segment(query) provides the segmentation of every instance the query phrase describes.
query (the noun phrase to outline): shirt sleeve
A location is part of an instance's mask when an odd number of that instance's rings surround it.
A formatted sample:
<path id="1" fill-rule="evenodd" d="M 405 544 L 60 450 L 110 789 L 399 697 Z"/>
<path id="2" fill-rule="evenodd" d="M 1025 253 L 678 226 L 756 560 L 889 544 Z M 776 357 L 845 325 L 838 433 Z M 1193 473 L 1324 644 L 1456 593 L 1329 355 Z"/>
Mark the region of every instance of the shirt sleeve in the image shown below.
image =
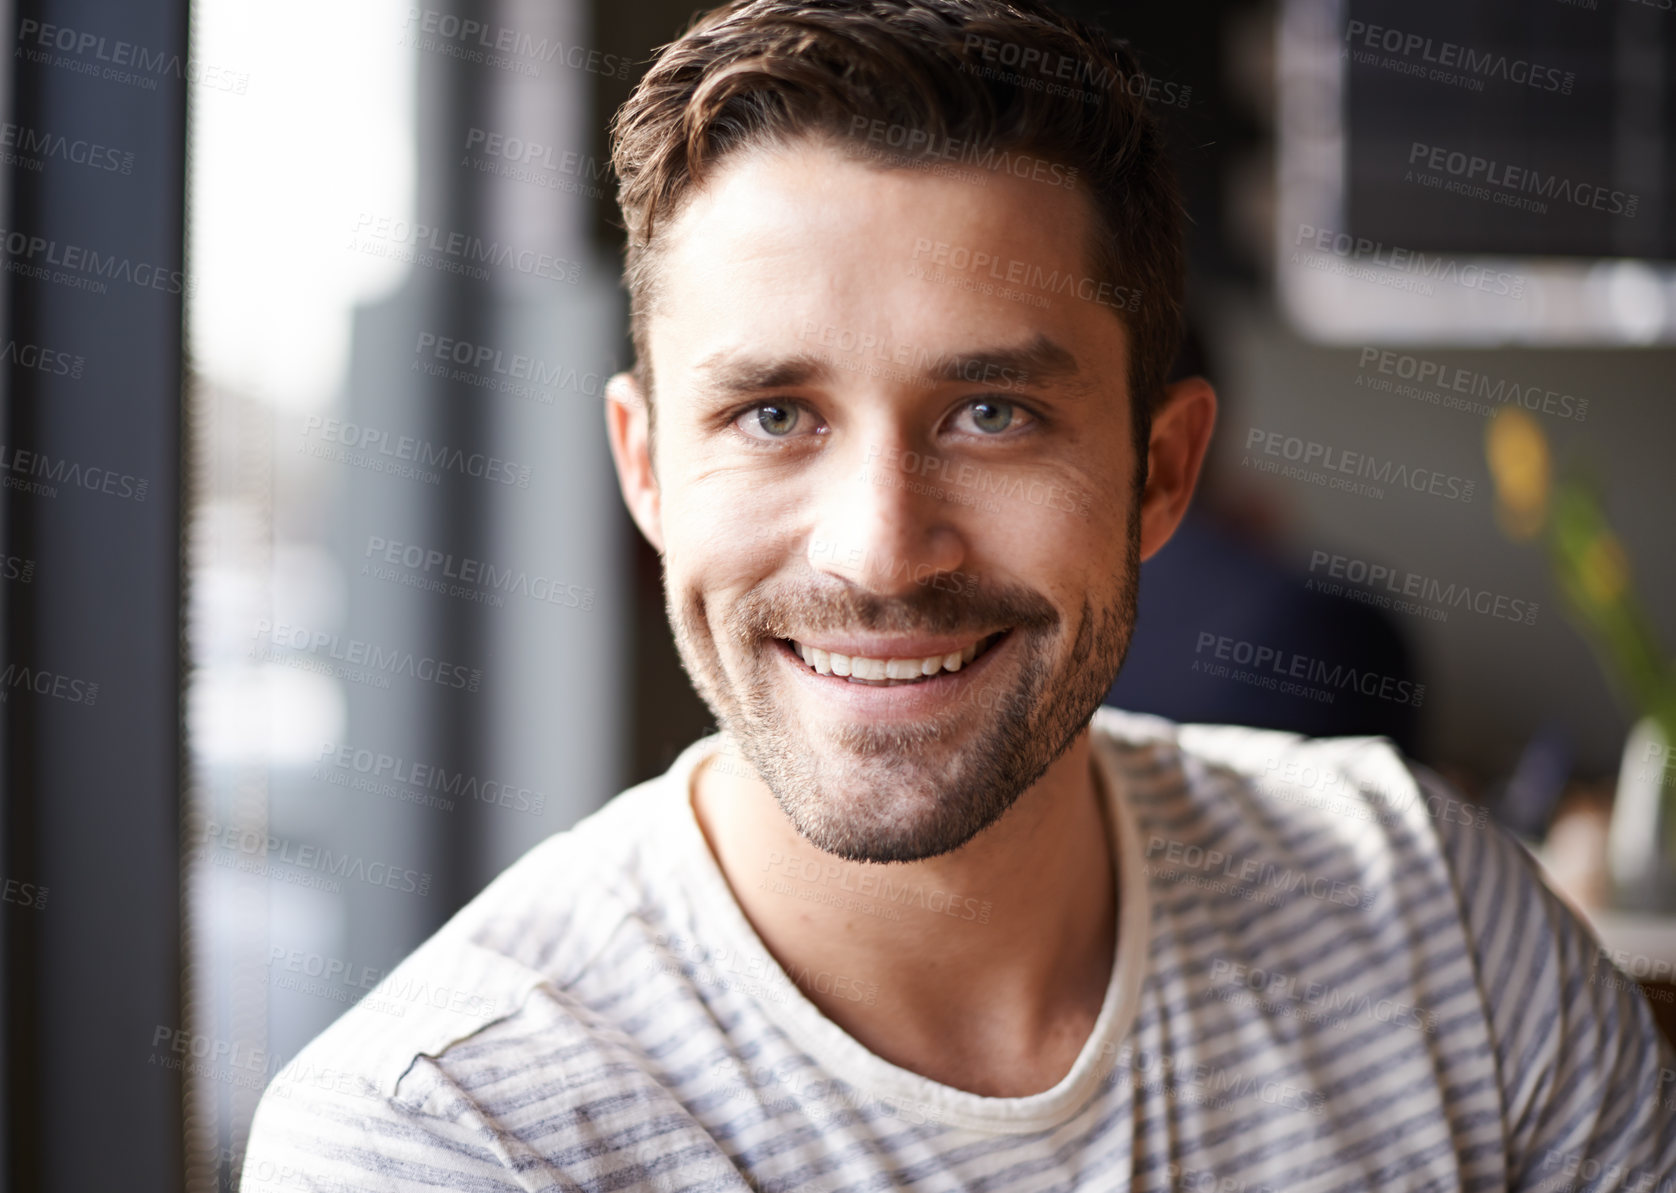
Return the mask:
<path id="1" fill-rule="evenodd" d="M 551 1171 L 543 1171 L 533 1185 L 520 1180 L 494 1138 L 463 1116 L 430 1114 L 387 1096 L 366 1079 L 346 1072 L 314 1071 L 306 1081 L 283 1069 L 269 1086 L 259 1104 L 245 1152 L 239 1184 L 240 1193 L 387 1193 L 426 1190 L 503 1193 L 534 1188 L 558 1191 L 580 1188 L 568 1182 L 554 1183 Z"/>
<path id="2" fill-rule="evenodd" d="M 1545 883 L 1537 863 L 1511 835 L 1491 821 L 1449 825 L 1437 823 L 1473 949 L 1476 974 L 1490 1022 L 1501 1089 L 1509 1187 L 1518 1190 L 1615 1190 L 1665 1193 L 1676 1188 L 1676 1057 L 1659 1031 L 1639 986 L 1611 963 L 1590 928 Z M 1417 765 L 1414 772 L 1428 801 L 1458 799 L 1437 775 Z"/>

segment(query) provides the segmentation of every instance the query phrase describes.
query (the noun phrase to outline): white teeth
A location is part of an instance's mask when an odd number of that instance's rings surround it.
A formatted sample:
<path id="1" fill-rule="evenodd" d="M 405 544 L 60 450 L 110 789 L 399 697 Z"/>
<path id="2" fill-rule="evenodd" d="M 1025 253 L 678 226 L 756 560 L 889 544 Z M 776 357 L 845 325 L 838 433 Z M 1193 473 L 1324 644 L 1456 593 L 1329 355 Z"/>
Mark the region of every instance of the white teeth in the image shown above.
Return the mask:
<path id="1" fill-rule="evenodd" d="M 957 672 L 974 659 L 983 643 L 979 642 L 943 655 L 915 658 L 894 657 L 886 659 L 852 656 L 825 650 L 794 641 L 793 646 L 804 662 L 819 674 L 837 676 L 870 683 L 913 682 L 945 672 Z"/>
<path id="2" fill-rule="evenodd" d="M 873 680 L 882 680 L 888 678 L 886 660 L 852 656 L 851 661 L 851 673 L 853 678 Z"/>

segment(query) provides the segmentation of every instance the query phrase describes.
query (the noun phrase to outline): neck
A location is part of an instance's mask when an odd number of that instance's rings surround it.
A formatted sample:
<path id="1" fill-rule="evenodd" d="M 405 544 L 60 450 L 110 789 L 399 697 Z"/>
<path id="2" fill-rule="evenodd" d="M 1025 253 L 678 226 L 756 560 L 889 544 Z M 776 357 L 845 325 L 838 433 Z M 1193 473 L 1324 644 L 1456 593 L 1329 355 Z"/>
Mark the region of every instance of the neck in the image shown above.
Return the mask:
<path id="1" fill-rule="evenodd" d="M 956 1088 L 989 1096 L 1019 1097 L 1049 1089 L 1066 1075 L 1093 1029 L 1112 971 L 1117 912 L 1110 827 L 1095 776 L 1090 731 L 1085 729 L 1039 781 L 1023 793 L 1003 817 L 957 851 L 912 863 L 873 864 L 844 861 L 816 849 L 799 835 L 766 786 L 744 766 L 701 766 L 693 779 L 693 807 L 701 828 L 738 903 L 768 950 L 811 1002 L 861 1044 L 887 1061 Z"/>

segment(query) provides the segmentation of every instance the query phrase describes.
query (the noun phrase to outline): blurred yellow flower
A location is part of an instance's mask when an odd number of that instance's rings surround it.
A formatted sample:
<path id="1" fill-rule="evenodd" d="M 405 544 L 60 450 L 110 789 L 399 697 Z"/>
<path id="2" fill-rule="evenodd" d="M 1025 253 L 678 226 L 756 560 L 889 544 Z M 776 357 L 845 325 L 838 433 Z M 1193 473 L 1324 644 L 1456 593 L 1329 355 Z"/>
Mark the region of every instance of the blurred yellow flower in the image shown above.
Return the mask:
<path id="1" fill-rule="evenodd" d="M 1496 491 L 1498 519 L 1507 535 L 1519 539 L 1532 538 L 1541 528 L 1546 518 L 1550 485 L 1550 454 L 1546 438 L 1531 417 L 1515 406 L 1502 407 L 1488 425 L 1486 452 Z"/>

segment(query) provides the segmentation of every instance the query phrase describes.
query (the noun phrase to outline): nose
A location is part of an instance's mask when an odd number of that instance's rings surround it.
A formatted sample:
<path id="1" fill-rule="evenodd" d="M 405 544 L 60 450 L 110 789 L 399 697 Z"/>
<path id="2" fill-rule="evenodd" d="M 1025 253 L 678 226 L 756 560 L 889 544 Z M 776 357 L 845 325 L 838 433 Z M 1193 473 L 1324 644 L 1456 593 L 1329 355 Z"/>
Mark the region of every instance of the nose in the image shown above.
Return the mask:
<path id="1" fill-rule="evenodd" d="M 942 460 L 897 444 L 870 444 L 852 459 L 835 463 L 842 473 L 823 489 L 808 548 L 810 566 L 882 596 L 902 596 L 929 582 L 932 576 L 956 572 L 966 558 L 966 543 L 953 515 L 962 507 L 950 498 L 947 483 L 940 479 Z"/>

